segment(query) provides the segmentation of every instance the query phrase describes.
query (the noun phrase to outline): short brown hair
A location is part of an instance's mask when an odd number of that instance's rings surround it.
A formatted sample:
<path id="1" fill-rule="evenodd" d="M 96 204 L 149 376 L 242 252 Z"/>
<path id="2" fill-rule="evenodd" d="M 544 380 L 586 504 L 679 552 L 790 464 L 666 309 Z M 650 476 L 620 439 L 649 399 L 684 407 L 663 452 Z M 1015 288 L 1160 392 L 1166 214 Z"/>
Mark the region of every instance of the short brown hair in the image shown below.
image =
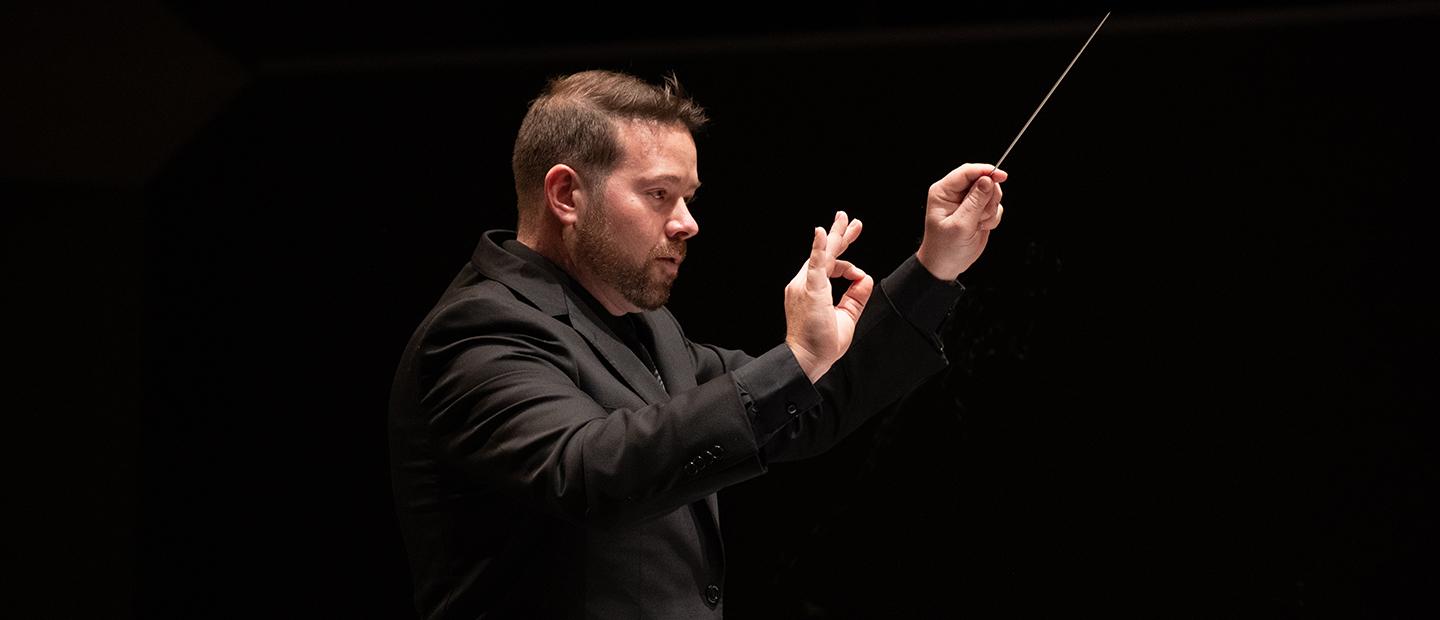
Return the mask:
<path id="1" fill-rule="evenodd" d="M 651 84 L 631 75 L 611 71 L 591 70 L 551 79 L 529 108 L 516 137 L 512 158 L 520 228 L 534 216 L 546 173 L 556 164 L 565 164 L 590 177 L 603 180 L 614 167 L 622 153 L 614 125 L 615 120 L 641 120 L 683 124 L 692 134 L 709 122 L 704 110 L 686 95 L 673 73 L 666 76 L 663 86 Z"/>

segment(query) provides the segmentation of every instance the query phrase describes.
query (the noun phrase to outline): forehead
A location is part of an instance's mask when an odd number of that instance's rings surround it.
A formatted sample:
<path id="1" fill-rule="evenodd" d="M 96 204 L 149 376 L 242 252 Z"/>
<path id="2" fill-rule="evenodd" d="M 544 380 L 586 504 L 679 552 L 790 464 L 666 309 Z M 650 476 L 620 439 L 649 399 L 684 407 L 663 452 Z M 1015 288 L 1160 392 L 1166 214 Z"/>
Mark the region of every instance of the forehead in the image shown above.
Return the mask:
<path id="1" fill-rule="evenodd" d="M 652 121 L 626 120 L 616 122 L 617 136 L 624 152 L 613 173 L 628 177 L 655 178 L 665 176 L 682 178 L 693 184 L 698 183 L 697 154 L 693 139 L 687 128 L 681 124 L 669 124 Z"/>

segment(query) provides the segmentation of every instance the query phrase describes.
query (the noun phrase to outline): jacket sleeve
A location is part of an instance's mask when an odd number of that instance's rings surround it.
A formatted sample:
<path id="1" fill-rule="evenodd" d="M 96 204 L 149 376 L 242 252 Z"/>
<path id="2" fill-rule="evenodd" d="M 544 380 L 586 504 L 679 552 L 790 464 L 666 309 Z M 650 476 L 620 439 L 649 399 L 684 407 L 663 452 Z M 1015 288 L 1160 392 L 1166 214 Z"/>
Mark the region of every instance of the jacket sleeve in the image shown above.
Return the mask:
<path id="1" fill-rule="evenodd" d="M 882 281 L 861 316 L 849 351 L 812 387 L 784 343 L 756 359 L 735 351 L 697 344 L 697 365 L 702 377 L 721 372 L 732 372 L 750 418 L 763 463 L 800 459 L 824 452 L 879 411 L 912 390 L 947 365 L 939 333 L 964 288 L 956 281 L 943 281 L 933 277 L 913 255 Z"/>
<path id="2" fill-rule="evenodd" d="M 564 326 L 513 299 L 467 298 L 444 307 L 431 318 L 418 350 L 419 409 L 435 454 L 474 481 L 569 520 L 597 527 L 624 525 L 659 516 L 764 472 L 767 461 L 802 458 L 824 451 L 872 415 L 944 366 L 937 336 L 925 317 L 945 314 L 959 287 L 940 284 L 912 259 L 884 280 L 862 315 L 850 351 L 813 387 L 784 343 L 755 358 L 741 352 L 690 343 L 696 366 L 696 387 L 673 394 L 667 402 L 636 408 L 607 408 L 581 389 L 575 358 L 565 348 Z"/>
<path id="3" fill-rule="evenodd" d="M 575 358 L 566 351 L 561 331 L 569 328 L 512 299 L 468 298 L 441 309 L 431 320 L 418 352 L 419 408 L 433 452 L 472 481 L 566 519 L 599 528 L 623 525 L 662 515 L 764 471 L 747 413 L 732 377 L 723 374 L 673 396 L 665 403 L 632 409 L 608 409 L 580 388 Z"/>

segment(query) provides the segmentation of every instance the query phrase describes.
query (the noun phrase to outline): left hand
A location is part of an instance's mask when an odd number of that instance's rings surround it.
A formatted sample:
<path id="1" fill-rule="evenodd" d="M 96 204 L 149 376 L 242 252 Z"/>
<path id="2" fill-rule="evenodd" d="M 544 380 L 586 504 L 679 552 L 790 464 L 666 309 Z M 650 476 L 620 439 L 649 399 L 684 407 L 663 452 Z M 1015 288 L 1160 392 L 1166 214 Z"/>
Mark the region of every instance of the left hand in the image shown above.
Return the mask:
<path id="1" fill-rule="evenodd" d="M 838 212 L 828 234 L 818 226 L 813 232 L 811 253 L 806 263 L 785 287 L 785 310 L 787 325 L 786 343 L 809 380 L 814 383 L 846 352 L 853 338 L 854 330 L 873 289 L 874 279 L 852 263 L 838 258 L 859 235 L 862 228 L 860 220 L 850 221 L 844 211 Z M 834 302 L 830 278 L 843 278 L 851 282 L 838 304 Z"/>
<path id="2" fill-rule="evenodd" d="M 965 164 L 954 170 L 930 187 L 927 200 L 924 237 L 916 256 L 932 275 L 942 280 L 953 280 L 971 266 L 985 249 L 990 232 L 999 225 L 1003 210 L 1000 202 L 1003 192 L 998 184 L 1009 178 L 1007 173 L 988 164 Z"/>

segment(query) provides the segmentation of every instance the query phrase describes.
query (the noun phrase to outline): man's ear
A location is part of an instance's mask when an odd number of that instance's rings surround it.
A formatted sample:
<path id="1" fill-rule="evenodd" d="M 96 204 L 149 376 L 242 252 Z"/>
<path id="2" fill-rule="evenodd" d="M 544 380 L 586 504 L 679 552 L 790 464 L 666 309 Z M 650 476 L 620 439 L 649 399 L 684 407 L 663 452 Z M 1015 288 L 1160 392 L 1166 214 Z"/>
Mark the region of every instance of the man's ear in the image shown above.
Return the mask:
<path id="1" fill-rule="evenodd" d="M 578 173 L 572 168 L 563 164 L 556 164 L 544 176 L 544 193 L 547 213 L 563 225 L 572 225 L 578 220 L 577 200 L 584 201 L 584 190 L 580 185 Z"/>

